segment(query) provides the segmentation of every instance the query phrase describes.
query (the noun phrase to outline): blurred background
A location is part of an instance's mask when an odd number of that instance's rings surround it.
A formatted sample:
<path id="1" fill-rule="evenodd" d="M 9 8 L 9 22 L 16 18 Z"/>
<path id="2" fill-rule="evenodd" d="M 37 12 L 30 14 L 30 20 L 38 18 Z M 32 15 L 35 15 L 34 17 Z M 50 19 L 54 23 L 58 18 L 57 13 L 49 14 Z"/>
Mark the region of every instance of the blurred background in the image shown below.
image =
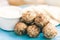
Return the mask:
<path id="1" fill-rule="evenodd" d="M 60 0 L 45 0 L 46 4 L 50 5 L 59 6 L 60 6 Z"/>
<path id="2" fill-rule="evenodd" d="M 29 4 L 40 4 L 49 5 L 60 6 L 60 0 L 0 0 L 0 6 L 11 5 L 17 6 Z"/>

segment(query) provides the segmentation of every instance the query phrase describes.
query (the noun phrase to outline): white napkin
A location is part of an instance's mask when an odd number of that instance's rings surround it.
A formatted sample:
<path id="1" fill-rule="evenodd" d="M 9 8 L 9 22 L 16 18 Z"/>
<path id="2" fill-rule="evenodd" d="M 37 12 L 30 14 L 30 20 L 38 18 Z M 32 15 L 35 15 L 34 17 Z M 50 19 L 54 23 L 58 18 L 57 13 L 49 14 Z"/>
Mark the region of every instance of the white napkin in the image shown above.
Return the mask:
<path id="1" fill-rule="evenodd" d="M 60 24 L 60 8 L 58 7 L 45 5 L 40 5 L 38 6 L 33 6 L 29 7 L 31 8 L 38 12 L 39 13 L 44 13 L 42 14 L 47 15 L 45 16 L 49 18 L 48 19 L 52 24 L 56 26 L 56 25 Z M 28 9 L 29 9 L 29 8 L 28 7 Z M 51 16 L 52 16 L 52 17 L 51 18 Z"/>

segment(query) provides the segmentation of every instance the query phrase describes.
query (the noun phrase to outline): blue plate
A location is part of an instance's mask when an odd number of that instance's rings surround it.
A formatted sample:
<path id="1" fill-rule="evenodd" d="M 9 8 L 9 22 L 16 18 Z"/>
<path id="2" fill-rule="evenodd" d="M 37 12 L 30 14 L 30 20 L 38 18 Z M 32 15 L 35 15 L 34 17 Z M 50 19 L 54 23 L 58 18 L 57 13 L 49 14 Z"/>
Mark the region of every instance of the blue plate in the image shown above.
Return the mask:
<path id="1" fill-rule="evenodd" d="M 55 38 L 49 39 L 45 38 L 43 34 L 44 33 L 40 33 L 38 37 L 36 38 L 29 38 L 28 35 L 19 36 L 14 33 L 15 32 L 8 32 L 1 29 L 0 30 L 0 40 L 60 40 L 60 25 L 57 26 L 58 34 Z"/>

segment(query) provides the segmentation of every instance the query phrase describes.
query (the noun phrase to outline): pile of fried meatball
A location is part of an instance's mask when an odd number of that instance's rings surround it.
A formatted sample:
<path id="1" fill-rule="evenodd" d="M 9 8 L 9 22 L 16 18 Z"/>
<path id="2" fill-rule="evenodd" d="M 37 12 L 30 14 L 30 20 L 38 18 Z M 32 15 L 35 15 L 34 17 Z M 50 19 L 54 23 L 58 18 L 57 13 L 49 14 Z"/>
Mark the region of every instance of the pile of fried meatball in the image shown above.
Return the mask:
<path id="1" fill-rule="evenodd" d="M 54 25 L 53 26 L 51 22 L 50 24 L 50 22 L 46 16 L 47 15 L 42 14 L 44 13 L 39 13 L 32 11 L 25 11 L 27 12 L 23 13 L 19 20 L 19 22 L 15 25 L 14 32 L 19 35 L 21 36 L 22 35 L 26 34 L 30 37 L 34 37 L 32 38 L 37 37 L 39 37 L 37 36 L 41 33 L 43 33 L 43 35 L 47 38 L 53 38 L 57 35 L 57 31 L 55 26 Z"/>

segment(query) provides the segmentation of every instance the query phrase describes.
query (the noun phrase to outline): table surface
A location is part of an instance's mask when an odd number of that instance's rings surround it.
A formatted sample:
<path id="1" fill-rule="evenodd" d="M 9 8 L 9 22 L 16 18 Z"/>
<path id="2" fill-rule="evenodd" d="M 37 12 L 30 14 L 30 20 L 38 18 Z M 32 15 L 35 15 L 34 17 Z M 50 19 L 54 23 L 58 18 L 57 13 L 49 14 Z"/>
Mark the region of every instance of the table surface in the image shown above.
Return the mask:
<path id="1" fill-rule="evenodd" d="M 29 38 L 28 35 L 19 36 L 17 35 L 13 32 L 3 31 L 5 30 L 0 29 L 0 40 L 60 40 L 60 25 L 59 25 L 57 26 L 56 26 L 58 31 L 58 35 L 54 38 L 50 39 L 45 38 L 43 35 L 43 33 L 39 33 L 41 34 L 36 38 Z"/>

